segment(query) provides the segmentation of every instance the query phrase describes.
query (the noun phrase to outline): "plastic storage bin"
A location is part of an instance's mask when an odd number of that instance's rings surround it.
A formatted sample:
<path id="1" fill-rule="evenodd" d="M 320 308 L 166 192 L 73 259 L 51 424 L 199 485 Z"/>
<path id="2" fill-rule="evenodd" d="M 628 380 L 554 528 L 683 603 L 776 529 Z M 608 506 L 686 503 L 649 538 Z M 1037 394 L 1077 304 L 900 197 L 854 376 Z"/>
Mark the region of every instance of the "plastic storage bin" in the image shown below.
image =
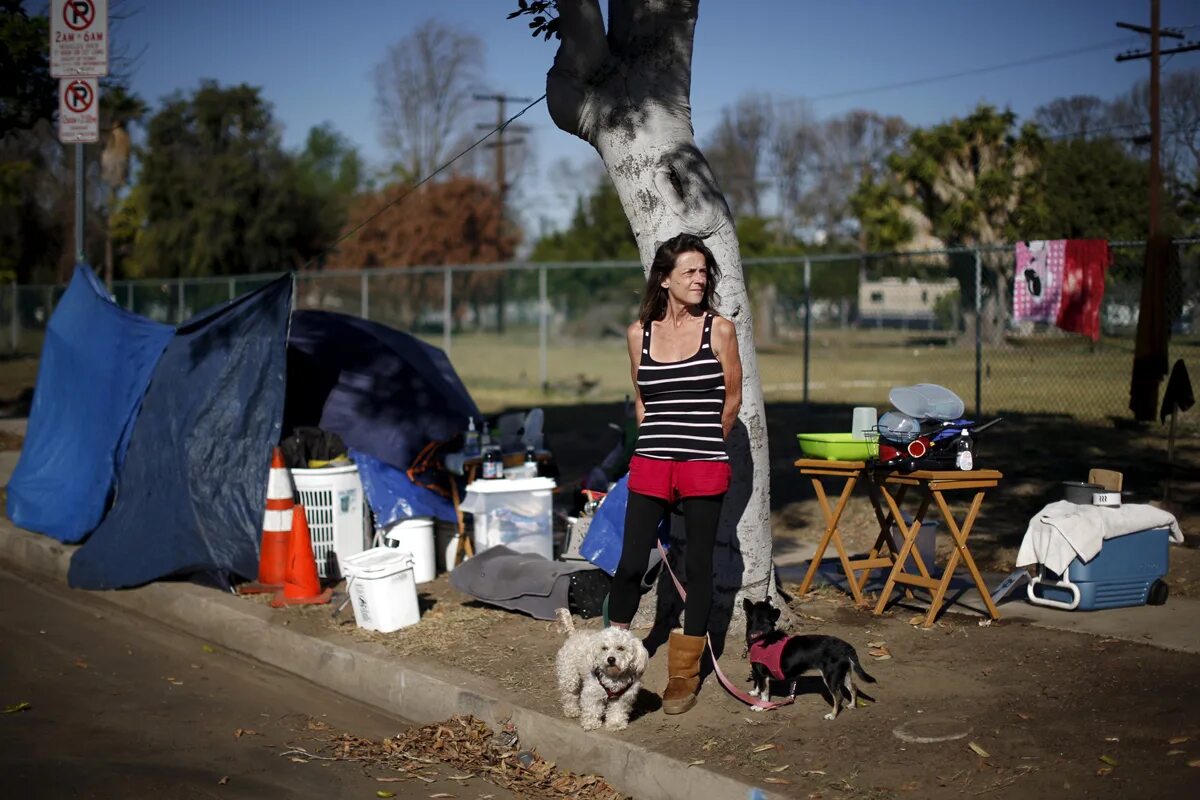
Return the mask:
<path id="1" fill-rule="evenodd" d="M 469 484 L 460 508 L 473 514 L 475 551 L 480 552 L 496 545 L 504 545 L 515 551 L 540 555 L 549 560 L 553 560 L 552 517 L 552 492 L 556 484 L 550 478 L 531 478 L 519 480 L 478 480 Z"/>
<path id="2" fill-rule="evenodd" d="M 1069 610 L 1092 610 L 1143 605 L 1151 598 L 1152 587 L 1167 574 L 1169 557 L 1169 529 L 1150 529 L 1105 540 L 1099 554 L 1086 564 L 1077 558 L 1068 566 L 1066 575 L 1060 576 L 1044 568 L 1027 586 L 1028 601 L 1036 604 Z M 1157 592 L 1165 600 L 1165 584 L 1160 584 L 1163 588 Z"/>
<path id="3" fill-rule="evenodd" d="M 415 624 L 420 618 L 416 586 L 413 574 L 413 560 L 410 554 L 386 547 L 377 547 L 343 558 L 341 564 L 349 583 L 348 590 L 357 624 L 364 629 L 389 632 Z"/>
<path id="4" fill-rule="evenodd" d="M 341 577 L 340 560 L 362 552 L 369 546 L 366 503 L 357 467 L 352 465 L 314 469 L 292 469 L 291 473 L 297 492 L 299 502 L 303 504 L 320 577 L 329 580 Z"/>

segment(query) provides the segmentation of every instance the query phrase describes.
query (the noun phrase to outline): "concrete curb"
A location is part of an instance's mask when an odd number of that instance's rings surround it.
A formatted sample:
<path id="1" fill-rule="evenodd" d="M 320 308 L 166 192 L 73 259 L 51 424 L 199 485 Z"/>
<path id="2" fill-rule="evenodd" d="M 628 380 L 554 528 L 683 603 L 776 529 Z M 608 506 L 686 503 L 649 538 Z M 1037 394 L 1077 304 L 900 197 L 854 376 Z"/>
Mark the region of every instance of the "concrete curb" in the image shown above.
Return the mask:
<path id="1" fill-rule="evenodd" d="M 136 589 L 95 593 L 98 598 L 149 617 L 301 677 L 353 699 L 420 723 L 442 720 L 456 714 L 473 714 L 494 728 L 505 718 L 515 723 L 523 744 L 568 770 L 602 775 L 621 791 L 638 798 L 693 800 L 700 798 L 747 798 L 753 787 L 726 776 L 701 769 L 610 735 L 585 732 L 573 723 L 517 706 L 505 699 L 503 689 L 474 675 L 437 665 L 436 673 L 408 660 L 400 664 L 382 648 L 359 642 L 333 643 L 271 622 L 268 608 L 189 583 L 157 583 Z M 28 573 L 65 585 L 72 548 L 43 536 L 15 529 L 9 521 L 0 519 L 0 560 Z M 778 796 L 764 791 L 765 798 Z"/>

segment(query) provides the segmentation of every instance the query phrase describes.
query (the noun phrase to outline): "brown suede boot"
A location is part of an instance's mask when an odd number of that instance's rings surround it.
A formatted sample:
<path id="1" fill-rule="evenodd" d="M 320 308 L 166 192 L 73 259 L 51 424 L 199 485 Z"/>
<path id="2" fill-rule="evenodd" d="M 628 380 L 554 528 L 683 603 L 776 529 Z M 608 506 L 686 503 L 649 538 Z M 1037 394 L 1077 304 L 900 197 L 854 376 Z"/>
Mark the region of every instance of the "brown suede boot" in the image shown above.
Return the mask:
<path id="1" fill-rule="evenodd" d="M 695 705 L 700 684 L 700 661 L 704 651 L 706 636 L 689 636 L 677 630 L 670 634 L 668 649 L 668 684 L 662 696 L 662 709 L 665 714 L 680 714 L 686 712 Z"/>

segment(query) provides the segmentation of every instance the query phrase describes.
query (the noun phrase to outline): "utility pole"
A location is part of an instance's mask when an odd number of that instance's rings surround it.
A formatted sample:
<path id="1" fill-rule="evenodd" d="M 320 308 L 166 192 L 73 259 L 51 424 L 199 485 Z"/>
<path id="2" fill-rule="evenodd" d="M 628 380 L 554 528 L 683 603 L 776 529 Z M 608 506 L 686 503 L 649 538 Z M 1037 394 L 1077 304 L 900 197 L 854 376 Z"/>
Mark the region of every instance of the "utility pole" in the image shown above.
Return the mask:
<path id="1" fill-rule="evenodd" d="M 475 94 L 474 99 L 478 101 L 495 102 L 497 110 L 496 122 L 494 126 L 484 123 L 477 125 L 478 128 L 496 128 L 495 140 L 484 145 L 495 151 L 495 179 L 497 190 L 499 221 L 499 231 L 502 236 L 507 230 L 506 201 L 509 184 L 507 178 L 506 147 L 522 144 L 524 140 L 506 138 L 506 132 L 523 133 L 529 131 L 527 126 L 506 124 L 507 120 L 506 109 L 507 103 L 529 104 L 532 98 L 511 97 L 500 94 Z M 497 296 L 497 333 L 503 334 L 505 327 L 505 315 L 504 311 L 505 297 L 504 288 L 507 274 L 501 276 Z"/>
<path id="2" fill-rule="evenodd" d="M 1160 56 L 1200 50 L 1200 42 L 1186 42 L 1182 45 L 1164 50 L 1159 44 L 1162 37 L 1180 40 L 1185 38 L 1179 29 L 1161 27 L 1160 0 L 1150 0 L 1151 19 L 1149 28 L 1131 23 L 1116 22 L 1118 27 L 1150 36 L 1150 49 L 1146 51 L 1129 50 L 1115 56 L 1117 62 L 1146 58 L 1150 58 L 1150 127 L 1149 226 L 1149 236 L 1152 240 L 1160 230 L 1162 177 L 1161 163 Z"/>

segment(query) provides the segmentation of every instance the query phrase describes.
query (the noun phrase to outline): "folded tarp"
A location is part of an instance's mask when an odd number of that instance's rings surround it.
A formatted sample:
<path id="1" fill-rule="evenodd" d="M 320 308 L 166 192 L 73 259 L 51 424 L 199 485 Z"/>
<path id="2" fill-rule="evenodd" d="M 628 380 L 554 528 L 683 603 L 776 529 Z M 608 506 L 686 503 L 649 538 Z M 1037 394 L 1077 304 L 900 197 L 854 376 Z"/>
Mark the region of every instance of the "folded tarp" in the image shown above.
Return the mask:
<path id="1" fill-rule="evenodd" d="M 200 316 L 181 327 L 162 355 L 134 426 L 112 509 L 72 560 L 68 576 L 71 587 L 102 589 L 136 586 L 169 576 L 205 576 L 226 584 L 233 578 L 251 579 L 256 573 L 271 451 L 280 438 L 285 389 L 286 344 L 294 281 L 289 275 Z"/>
<path id="2" fill-rule="evenodd" d="M 537 619 L 552 620 L 556 618 L 556 608 L 570 608 L 570 574 L 594 570 L 593 566 L 580 562 L 550 561 L 539 555 L 516 552 L 500 544 L 487 549 L 456 567 L 450 574 L 450 583 L 457 589 L 486 603 L 506 609 L 525 613 Z"/>
<path id="3" fill-rule="evenodd" d="M 80 265 L 49 321 L 39 367 L 39 374 L 22 453 L 7 489 L 7 515 L 16 525 L 70 543 L 81 541 L 98 526 L 105 513 L 142 398 L 175 329 L 126 311 L 113 303 L 89 266 Z"/>

